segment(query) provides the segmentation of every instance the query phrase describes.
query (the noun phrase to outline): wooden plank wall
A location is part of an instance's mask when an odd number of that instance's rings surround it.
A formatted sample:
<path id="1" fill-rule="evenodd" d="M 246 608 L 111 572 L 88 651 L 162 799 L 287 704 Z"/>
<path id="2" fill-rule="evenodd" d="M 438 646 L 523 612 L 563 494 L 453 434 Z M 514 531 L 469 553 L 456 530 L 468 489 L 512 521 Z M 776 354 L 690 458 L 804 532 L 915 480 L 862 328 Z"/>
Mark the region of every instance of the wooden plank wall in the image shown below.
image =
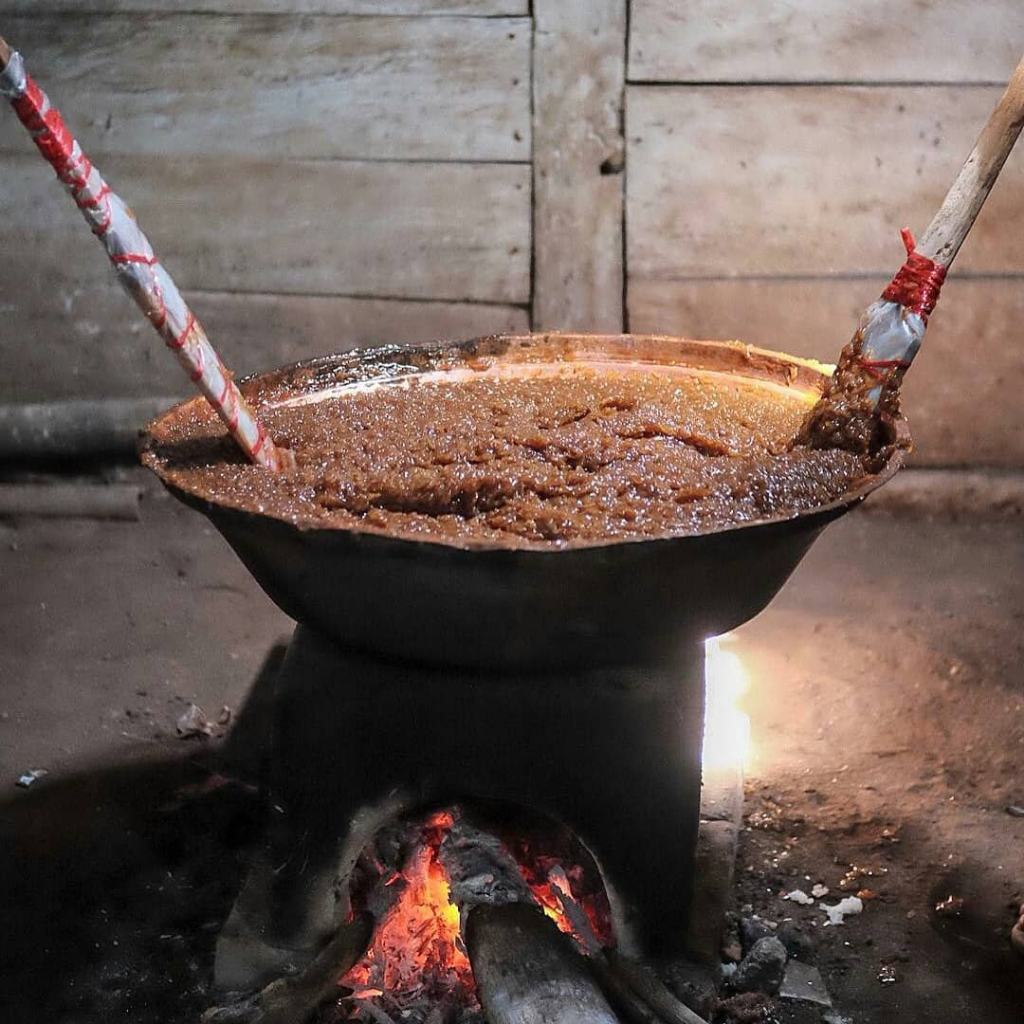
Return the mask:
<path id="1" fill-rule="evenodd" d="M 652 331 L 745 340 L 831 360 L 902 258 L 897 228 L 924 229 L 1024 46 L 1024 5 L 1018 0 L 772 0 L 755 5 L 736 0 L 253 0 L 0 0 L 0 29 L 20 48 L 110 180 L 129 200 L 230 364 L 244 371 L 355 345 L 539 328 Z M 6 355 L 0 402 L 181 392 L 177 372 L 113 280 L 74 211 L 9 115 L 0 117 L 0 338 Z M 1024 155 L 1015 153 L 954 270 L 905 391 L 921 464 L 1024 465 L 1024 408 L 1014 397 L 1024 383 Z"/>
<path id="2" fill-rule="evenodd" d="M 624 146 L 622 121 L 627 7 L 627 0 L 534 0 L 534 275 L 533 320 L 534 328 L 619 333 L 623 327 L 623 192 Z"/>
<path id="3" fill-rule="evenodd" d="M 738 0 L 632 0 L 626 98 L 627 172 L 627 313 L 630 330 L 734 338 L 831 361 L 855 327 L 857 315 L 879 292 L 903 258 L 897 230 L 904 224 L 922 233 L 1024 49 L 1024 5 L 1017 0 L 943 0 L 935 2 L 776 0 L 754 5 Z M 917 441 L 917 464 L 1024 464 L 1024 284 L 1024 150 L 1015 152 L 957 262 L 906 385 L 906 409 Z"/>
<path id="4" fill-rule="evenodd" d="M 524 0 L 331 0 L 279 3 L 272 0 L 205 0 L 182 7 L 170 0 L 0 2 L 1 31 L 20 50 L 112 185 L 132 204 L 155 246 L 232 366 L 240 372 L 362 344 L 526 329 L 529 323 L 531 244 L 531 25 Z M 0 116 L 0 218 L 6 227 L 0 254 L 0 318 L 5 364 L 0 401 L 127 396 L 188 390 L 177 369 L 118 287 L 94 242 L 13 117 Z"/>
<path id="5" fill-rule="evenodd" d="M 526 16 L 529 11 L 529 0 L 188 0 L 187 4 L 175 4 L 169 0 L 46 0 L 45 9 L 55 12 L 80 12 L 84 10 L 100 13 L 131 11 L 135 12 L 180 10 L 184 6 L 188 11 L 243 14 L 252 13 L 330 14 L 378 16 L 415 15 Z M 3 8 L 10 13 L 30 13 L 43 8 L 42 0 L 7 0 Z"/>

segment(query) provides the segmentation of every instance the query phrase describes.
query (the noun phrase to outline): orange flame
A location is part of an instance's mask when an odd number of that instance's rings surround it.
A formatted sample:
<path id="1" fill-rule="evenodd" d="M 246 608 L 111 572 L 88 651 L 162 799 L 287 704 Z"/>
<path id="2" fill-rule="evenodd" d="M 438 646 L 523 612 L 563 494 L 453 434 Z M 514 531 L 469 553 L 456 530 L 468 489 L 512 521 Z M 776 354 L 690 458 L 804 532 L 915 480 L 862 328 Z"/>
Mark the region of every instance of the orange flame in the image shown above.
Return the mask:
<path id="1" fill-rule="evenodd" d="M 461 943 L 459 910 L 450 902 L 448 881 L 438 857 L 441 841 L 452 820 L 450 815 L 442 812 L 432 817 L 425 827 L 424 842 L 412 854 L 399 877 L 405 882 L 404 890 L 376 929 L 373 941 L 363 958 L 342 980 L 343 984 L 354 989 L 353 997 L 387 994 L 400 1004 L 428 993 L 436 997 L 468 996 L 474 992 L 471 966 Z"/>
<path id="2" fill-rule="evenodd" d="M 353 990 L 347 998 L 356 1002 L 385 997 L 401 1009 L 426 1000 L 464 1006 L 475 1004 L 475 985 L 469 960 L 461 941 L 459 909 L 451 903 L 449 882 L 439 857 L 442 841 L 454 822 L 451 814 L 442 810 L 424 824 L 421 843 L 411 853 L 399 874 L 388 874 L 381 864 L 378 884 L 387 887 L 401 884 L 402 890 L 377 927 L 371 945 L 363 957 L 341 980 L 341 984 Z M 598 898 L 581 890 L 583 868 L 574 864 L 567 870 L 556 856 L 531 856 L 528 844 L 514 844 L 523 874 L 542 909 L 563 931 L 576 938 L 585 949 L 611 938 L 603 891 Z M 583 897 L 577 901 L 574 889 Z"/>

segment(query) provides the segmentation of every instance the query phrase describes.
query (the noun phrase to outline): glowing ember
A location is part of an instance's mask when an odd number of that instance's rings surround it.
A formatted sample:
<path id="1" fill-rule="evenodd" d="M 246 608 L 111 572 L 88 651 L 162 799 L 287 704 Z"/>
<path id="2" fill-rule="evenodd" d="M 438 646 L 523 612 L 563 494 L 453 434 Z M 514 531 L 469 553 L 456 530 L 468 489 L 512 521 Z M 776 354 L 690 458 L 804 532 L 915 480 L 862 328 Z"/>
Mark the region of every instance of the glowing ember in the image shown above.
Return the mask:
<path id="1" fill-rule="evenodd" d="M 348 1017 L 357 1015 L 361 1007 L 370 1007 L 375 1021 L 382 1007 L 398 1011 L 403 1019 L 416 1019 L 433 1006 L 477 1008 L 472 969 L 461 940 L 459 909 L 450 902 L 449 882 L 440 857 L 441 845 L 455 823 L 451 812 L 434 814 L 419 830 L 407 833 L 401 849 L 412 847 L 398 871 L 388 867 L 368 848 L 368 862 L 373 865 L 377 893 L 385 892 L 393 898 L 376 929 L 373 940 L 363 959 L 340 980 L 352 992 L 344 998 Z M 508 839 L 508 847 L 539 905 L 561 930 L 574 937 L 584 949 L 592 952 L 611 940 L 610 917 L 606 896 L 598 878 L 568 858 L 534 853 L 528 840 Z"/>
<path id="2" fill-rule="evenodd" d="M 440 813 L 430 819 L 424 830 L 424 841 L 412 853 L 398 879 L 388 879 L 384 885 L 405 884 L 401 894 L 376 929 L 373 941 L 364 957 L 341 981 L 354 990 L 352 998 L 387 995 L 401 1006 L 427 996 L 438 1001 L 466 1002 L 474 994 L 474 986 L 470 964 L 461 943 L 459 910 L 449 902 L 449 884 L 438 858 L 441 842 L 452 821 L 450 814 Z"/>
<path id="3" fill-rule="evenodd" d="M 565 933 L 574 938 L 584 951 L 593 952 L 600 947 L 612 944 L 611 914 L 606 894 L 602 885 L 587 873 L 580 864 L 572 864 L 566 869 L 564 859 L 549 855 L 532 856 L 528 843 L 510 843 L 511 847 L 526 881 L 545 914 Z"/>

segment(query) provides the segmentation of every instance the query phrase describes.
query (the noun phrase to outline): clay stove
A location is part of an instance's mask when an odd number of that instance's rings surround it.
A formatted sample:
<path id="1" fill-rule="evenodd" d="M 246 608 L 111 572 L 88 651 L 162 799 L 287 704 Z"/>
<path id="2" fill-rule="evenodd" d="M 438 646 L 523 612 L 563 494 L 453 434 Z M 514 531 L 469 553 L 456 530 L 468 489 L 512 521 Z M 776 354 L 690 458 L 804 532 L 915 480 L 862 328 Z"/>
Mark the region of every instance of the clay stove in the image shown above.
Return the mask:
<path id="1" fill-rule="evenodd" d="M 594 857 L 608 892 L 616 941 L 625 952 L 662 955 L 682 952 L 692 886 L 699 811 L 704 695 L 704 640 L 752 618 L 774 596 L 822 529 L 897 471 L 899 451 L 882 474 L 862 489 L 811 513 L 699 535 L 603 544 L 555 551 L 468 547 L 337 529 L 301 529 L 280 520 L 205 502 L 172 487 L 174 495 L 208 515 L 273 600 L 298 623 L 278 680 L 272 774 L 274 820 L 268 839 L 218 943 L 217 978 L 227 988 L 244 988 L 314 954 L 348 912 L 347 878 L 362 848 L 385 822 L 405 812 L 452 802 L 499 802 L 528 807 L 569 827 Z M 494 373 L 573 360 L 616 367 L 654 365 L 683 373 L 734 374 L 768 389 L 800 389 L 812 398 L 821 391 L 825 367 L 743 345 L 642 336 L 535 335 L 417 348 L 392 347 L 329 357 L 262 376 L 278 393 L 314 395 L 412 373 L 459 372 L 468 361 L 487 360 Z"/>

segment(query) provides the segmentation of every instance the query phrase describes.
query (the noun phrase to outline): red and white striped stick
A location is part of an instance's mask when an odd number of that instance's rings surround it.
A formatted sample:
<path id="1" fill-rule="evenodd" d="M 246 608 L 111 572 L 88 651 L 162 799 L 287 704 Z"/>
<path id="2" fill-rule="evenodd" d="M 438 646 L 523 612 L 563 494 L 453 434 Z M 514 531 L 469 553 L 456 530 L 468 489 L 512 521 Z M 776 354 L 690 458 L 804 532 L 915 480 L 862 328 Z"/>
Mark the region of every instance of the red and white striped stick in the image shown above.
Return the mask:
<path id="1" fill-rule="evenodd" d="M 121 282 L 225 424 L 234 439 L 253 463 L 277 472 L 291 463 L 291 452 L 276 447 L 241 394 L 176 285 L 155 256 L 149 242 L 128 206 L 111 190 L 70 133 L 57 109 L 25 70 L 22 58 L 0 38 L 0 95 L 7 97 L 40 151 L 65 186 L 104 247 Z"/>

